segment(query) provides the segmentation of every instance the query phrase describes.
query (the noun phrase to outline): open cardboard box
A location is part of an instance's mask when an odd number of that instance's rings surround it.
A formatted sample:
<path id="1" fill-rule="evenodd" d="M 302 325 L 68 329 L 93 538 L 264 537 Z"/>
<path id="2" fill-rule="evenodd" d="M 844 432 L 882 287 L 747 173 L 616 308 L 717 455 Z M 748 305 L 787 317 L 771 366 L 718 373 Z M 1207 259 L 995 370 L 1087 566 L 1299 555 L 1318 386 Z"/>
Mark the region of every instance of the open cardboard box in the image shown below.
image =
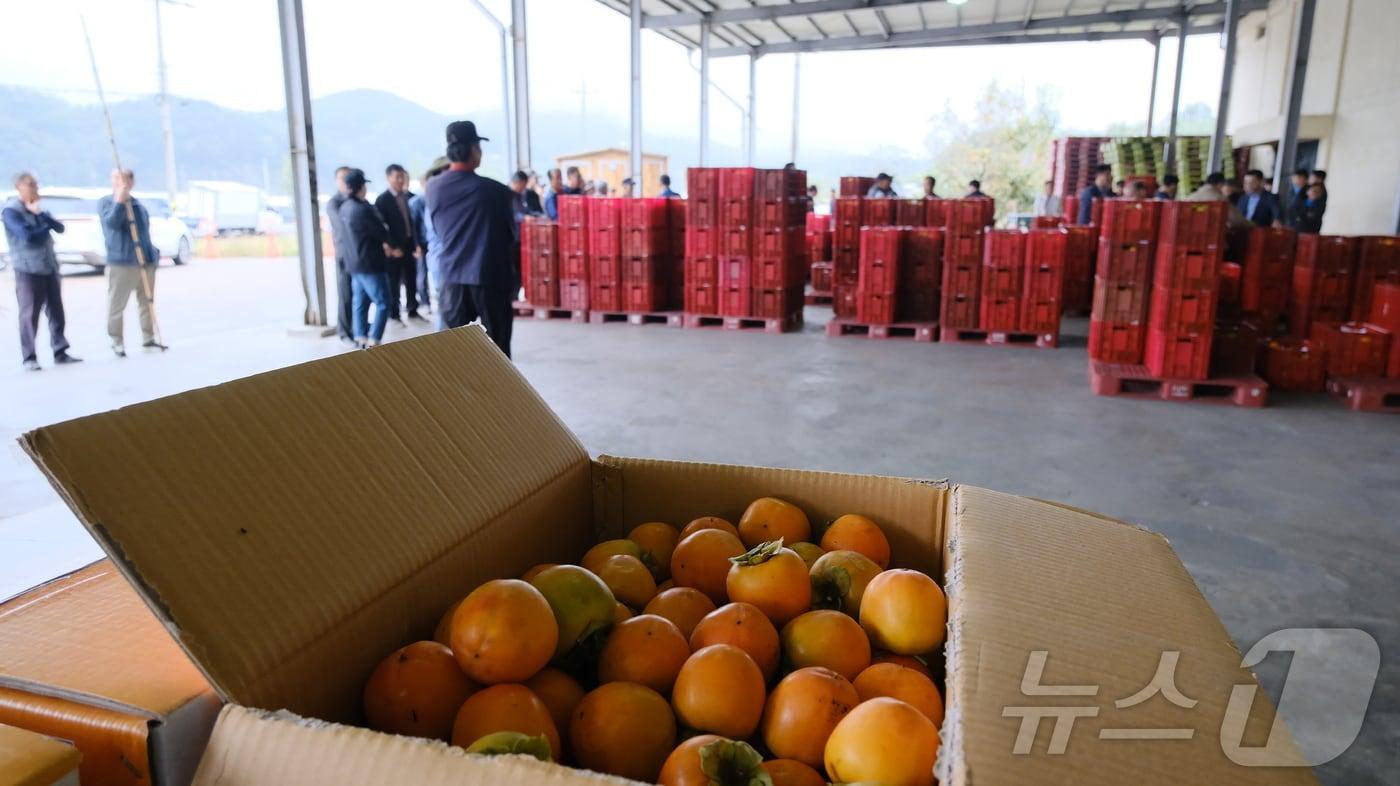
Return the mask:
<path id="1" fill-rule="evenodd" d="M 359 722 L 362 684 L 381 657 L 408 642 L 430 637 L 442 610 L 484 580 L 517 575 L 535 563 L 575 561 L 590 544 L 650 519 L 683 523 L 703 513 L 735 518 L 754 497 L 774 494 L 798 504 L 816 521 L 855 511 L 872 516 L 890 536 L 896 563 L 942 577 L 949 599 L 945 721 L 939 768 L 944 784 L 1315 783 L 1308 768 L 1241 768 L 1221 752 L 1220 731 L 1232 685 L 1256 685 L 1223 627 L 1164 538 L 1135 527 L 1056 504 L 939 481 L 607 457 L 594 459 L 479 329 L 464 328 L 322 360 L 40 429 L 24 436 L 24 445 L 79 517 L 231 706 L 224 710 L 195 780 L 200 784 L 512 783 L 521 786 L 600 783 L 614 779 L 523 759 L 467 757 L 460 749 L 338 725 Z M 1032 755 L 1013 754 L 1022 720 L 1006 707 L 1093 707 L 1097 716 L 1076 719 L 1064 753 L 1047 754 L 1054 718 L 1040 722 Z M 1188 710 L 1158 695 L 1127 710 L 1113 704 L 1150 684 L 1165 650 L 1180 652 L 1174 684 L 1197 704 Z M 1096 695 L 1042 695 L 1025 675 L 1034 651 L 1048 652 L 1039 685 L 1098 685 Z M 1100 739 L 1101 729 L 1188 728 L 1190 739 L 1149 740 Z M 1263 739 L 1275 717 L 1262 694 L 1249 711 L 1246 739 Z"/>

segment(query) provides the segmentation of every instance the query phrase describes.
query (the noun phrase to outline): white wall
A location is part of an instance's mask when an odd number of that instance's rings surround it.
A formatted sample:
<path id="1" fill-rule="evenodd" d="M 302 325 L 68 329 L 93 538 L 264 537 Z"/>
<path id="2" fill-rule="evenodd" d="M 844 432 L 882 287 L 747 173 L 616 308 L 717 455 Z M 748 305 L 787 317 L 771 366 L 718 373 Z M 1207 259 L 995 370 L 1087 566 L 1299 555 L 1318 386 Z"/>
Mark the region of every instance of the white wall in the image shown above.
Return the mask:
<path id="1" fill-rule="evenodd" d="M 1323 231 L 1338 234 L 1386 234 L 1395 232 L 1396 201 L 1400 196 L 1400 0 L 1318 0 L 1302 109 L 1306 125 L 1327 130 L 1319 135 L 1319 166 L 1329 173 L 1329 202 Z M 1228 127 L 1234 135 L 1258 133 L 1260 127 L 1281 129 L 1296 17 L 1299 0 L 1273 0 L 1267 10 L 1251 14 L 1241 19 Z M 1277 140 L 1276 129 L 1267 138 Z"/>

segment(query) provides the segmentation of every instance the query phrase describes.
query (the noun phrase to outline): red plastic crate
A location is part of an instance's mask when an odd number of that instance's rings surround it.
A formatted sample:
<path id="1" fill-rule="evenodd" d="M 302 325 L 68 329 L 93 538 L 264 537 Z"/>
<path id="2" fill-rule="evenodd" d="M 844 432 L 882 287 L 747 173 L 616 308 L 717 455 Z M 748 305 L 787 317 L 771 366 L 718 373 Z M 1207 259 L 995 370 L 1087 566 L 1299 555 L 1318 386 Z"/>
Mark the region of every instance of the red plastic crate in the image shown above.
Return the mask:
<path id="1" fill-rule="evenodd" d="M 1151 281 L 1153 244 L 1148 241 L 1121 243 L 1102 237 L 1099 242 L 1096 272 L 1097 278 L 1115 282 L 1134 283 L 1145 286 Z"/>
<path id="2" fill-rule="evenodd" d="M 826 214 L 820 214 L 813 212 L 806 213 L 804 228 L 807 233 L 820 232 L 829 232 L 832 227 L 832 222 L 833 216 Z"/>
<path id="3" fill-rule="evenodd" d="M 940 323 L 943 327 L 973 329 L 977 329 L 980 313 L 980 300 L 976 293 L 951 292 L 945 287 L 942 292 L 940 303 Z"/>
<path id="4" fill-rule="evenodd" d="M 731 256 L 718 258 L 719 284 L 724 288 L 739 288 L 748 289 L 752 287 L 754 282 L 754 265 L 752 257 L 742 256 Z"/>
<path id="5" fill-rule="evenodd" d="M 1116 198 L 1105 200 L 1100 234 L 1102 238 L 1121 244 L 1146 242 L 1150 244 L 1155 242 L 1157 238 L 1162 207 L 1167 202 L 1156 200 L 1138 200 Z M 1169 204 L 1184 204 L 1173 202 Z"/>
<path id="6" fill-rule="evenodd" d="M 1260 330 L 1249 322 L 1216 323 L 1213 333 L 1210 366 L 1211 377 L 1236 377 L 1254 374 L 1262 345 Z"/>
<path id="7" fill-rule="evenodd" d="M 559 306 L 559 288 L 557 279 L 532 276 L 527 287 L 527 302 L 534 306 L 553 308 Z"/>
<path id="8" fill-rule="evenodd" d="M 654 286 L 663 290 L 668 282 L 671 264 L 669 256 L 642 256 L 640 257 L 623 257 L 621 265 L 621 282 L 628 285 L 645 285 Z"/>
<path id="9" fill-rule="evenodd" d="M 1327 373 L 1329 377 L 1383 377 L 1387 375 L 1392 336 L 1389 332 L 1377 326 L 1356 322 L 1338 324 L 1314 323 L 1312 338 L 1322 344 L 1326 357 Z"/>
<path id="10" fill-rule="evenodd" d="M 751 200 L 755 193 L 755 187 L 756 169 L 749 167 L 729 167 L 719 169 L 719 177 L 718 196 L 723 200 L 738 198 Z"/>
<path id="11" fill-rule="evenodd" d="M 833 287 L 833 276 L 832 263 L 819 261 L 811 263 L 811 284 L 814 291 L 819 292 L 831 292 Z"/>
<path id="12" fill-rule="evenodd" d="M 1217 269 L 1217 285 L 1219 306 L 1222 311 L 1237 311 L 1240 303 L 1241 275 L 1241 268 L 1239 264 L 1230 262 L 1221 262 Z"/>
<path id="13" fill-rule="evenodd" d="M 896 316 L 898 322 L 932 322 L 937 320 L 940 297 L 939 291 L 934 288 L 920 288 L 916 289 L 904 288 L 896 292 Z"/>
<path id="14" fill-rule="evenodd" d="M 983 261 L 984 267 L 1020 271 L 1024 267 L 1026 255 L 1026 233 L 1019 230 L 988 230 L 984 235 L 984 250 Z"/>
<path id="15" fill-rule="evenodd" d="M 559 248 L 561 255 L 586 255 L 588 251 L 588 232 L 585 226 L 561 226 L 559 230 Z"/>
<path id="16" fill-rule="evenodd" d="M 589 277 L 589 261 L 587 256 L 582 254 L 565 254 L 560 257 L 559 276 L 561 281 L 572 280 L 588 282 Z"/>
<path id="17" fill-rule="evenodd" d="M 787 259 L 797 256 L 802 246 L 802 229 L 795 227 L 779 227 L 777 228 L 762 228 L 751 233 L 752 241 L 752 254 L 756 257 Z"/>
<path id="18" fill-rule="evenodd" d="M 691 257 L 714 257 L 720 253 L 720 237 L 723 231 L 717 227 L 709 226 L 692 226 L 688 225 L 685 234 L 685 255 Z"/>
<path id="19" fill-rule="evenodd" d="M 955 200 L 941 200 L 944 214 L 944 225 L 950 237 L 968 237 L 979 234 L 993 222 L 995 205 L 992 199 L 957 199 Z"/>
<path id="20" fill-rule="evenodd" d="M 663 228 L 668 225 L 669 199 L 665 198 L 633 198 L 621 200 L 620 215 L 621 225 L 625 228 Z"/>
<path id="21" fill-rule="evenodd" d="M 814 262 L 821 261 L 830 261 L 832 249 L 831 234 L 823 232 L 809 232 L 805 235 L 807 256 L 809 260 Z"/>
<path id="22" fill-rule="evenodd" d="M 718 313 L 723 316 L 745 317 L 750 316 L 752 290 L 747 287 L 734 287 L 722 286 L 718 288 L 719 302 Z"/>
<path id="23" fill-rule="evenodd" d="M 1293 392 L 1322 392 L 1326 385 L 1327 368 L 1325 351 L 1312 341 L 1294 338 L 1277 338 L 1267 342 L 1263 350 L 1260 365 L 1261 374 L 1272 389 Z"/>
<path id="24" fill-rule="evenodd" d="M 1170 333 L 1149 328 L 1144 351 L 1145 364 L 1152 375 L 1162 379 L 1185 380 L 1208 380 L 1211 346 L 1211 333 Z"/>
<path id="25" fill-rule="evenodd" d="M 752 254 L 753 248 L 753 232 L 748 226 L 724 225 L 718 233 L 719 245 L 719 256 L 748 256 Z"/>
<path id="26" fill-rule="evenodd" d="M 1354 281 L 1353 300 L 1351 315 L 1354 320 L 1364 319 L 1369 315 L 1373 288 L 1380 283 L 1400 283 L 1400 236 L 1370 236 L 1358 238 L 1356 274 Z"/>
<path id="27" fill-rule="evenodd" d="M 862 200 L 861 222 L 862 226 L 888 226 L 893 223 L 896 199 L 870 198 Z"/>
<path id="28" fill-rule="evenodd" d="M 858 247 L 845 248 L 839 247 L 833 250 L 833 273 L 835 281 L 855 285 L 858 279 L 859 263 L 859 254 Z"/>
<path id="29" fill-rule="evenodd" d="M 558 195 L 557 204 L 560 225 L 566 227 L 586 227 L 588 223 L 588 216 L 587 205 L 590 200 L 582 195 Z"/>
<path id="30" fill-rule="evenodd" d="M 1065 259 L 1069 235 L 1058 229 L 1037 229 L 1026 234 L 1025 277 L 1022 291 L 1025 298 L 1032 302 L 1061 302 L 1064 288 Z"/>
<path id="31" fill-rule="evenodd" d="M 838 281 L 833 284 L 833 300 L 832 304 L 834 316 L 844 318 L 855 318 L 857 306 L 856 291 L 856 285 L 844 283 Z"/>
<path id="32" fill-rule="evenodd" d="M 591 310 L 616 312 L 625 310 L 623 306 L 622 285 L 618 283 L 605 284 L 594 282 L 589 286 L 589 306 Z"/>
<path id="33" fill-rule="evenodd" d="M 1097 245 L 1097 228 L 1092 226 L 1071 226 L 1065 226 L 1066 240 L 1063 303 L 1066 310 L 1085 311 L 1091 308 L 1093 293 L 1093 281 L 1096 267 Z"/>
<path id="34" fill-rule="evenodd" d="M 1220 245 L 1204 245 L 1193 247 L 1186 247 L 1169 244 L 1159 244 L 1156 249 L 1155 262 L 1153 266 L 1153 286 L 1181 289 L 1217 289 L 1222 259 Z"/>
<path id="35" fill-rule="evenodd" d="M 1298 235 L 1296 241 L 1295 263 L 1298 268 L 1313 269 L 1329 273 L 1349 275 L 1355 267 L 1358 244 L 1356 238 L 1303 233 Z"/>
<path id="36" fill-rule="evenodd" d="M 697 284 L 687 283 L 684 292 L 683 310 L 688 313 L 706 315 L 717 315 L 719 311 L 718 295 L 719 287 L 713 284 Z"/>
<path id="37" fill-rule="evenodd" d="M 1166 333 L 1205 333 L 1212 330 L 1216 319 L 1216 297 L 1214 291 L 1207 289 L 1179 289 L 1164 287 L 1155 287 L 1151 292 L 1148 324 L 1150 329 Z"/>
<path id="38" fill-rule="evenodd" d="M 1383 283 L 1377 285 L 1373 291 L 1370 311 L 1367 321 L 1394 334 L 1400 331 L 1400 284 Z"/>
<path id="39" fill-rule="evenodd" d="M 585 280 L 560 279 L 558 287 L 559 291 L 558 308 L 577 311 L 589 309 L 589 283 Z"/>
<path id="40" fill-rule="evenodd" d="M 919 227 L 926 226 L 926 211 L 924 199 L 895 199 L 895 216 L 894 223 L 899 226 Z"/>
<path id="41" fill-rule="evenodd" d="M 1206 202 L 1161 201 L 1160 226 L 1157 238 L 1159 243 L 1174 246 L 1177 251 L 1188 251 L 1203 252 L 1209 249 L 1221 249 L 1225 242 L 1225 234 L 1230 206 L 1224 201 Z"/>
<path id="42" fill-rule="evenodd" d="M 1351 280 L 1350 271 L 1328 272 L 1322 268 L 1294 267 L 1288 301 L 1289 331 L 1294 336 L 1308 336 L 1313 321 L 1338 322 L 1346 321 L 1350 314 Z"/>
<path id="43" fill-rule="evenodd" d="M 588 258 L 588 279 L 591 284 L 613 286 L 621 284 L 621 256 L 609 256 L 593 255 Z"/>
<path id="44" fill-rule="evenodd" d="M 1032 221 L 1032 228 L 1039 229 L 1053 229 L 1062 227 L 1064 224 L 1064 218 L 1060 216 L 1050 216 L 1035 216 Z"/>
<path id="45" fill-rule="evenodd" d="M 1021 309 L 1021 299 L 1017 297 L 1002 298 L 989 296 L 984 293 L 980 301 L 979 314 L 979 328 L 987 331 L 1014 332 L 1019 330 Z"/>
<path id="46" fill-rule="evenodd" d="M 929 227 L 944 227 L 946 223 L 946 217 L 945 200 L 941 199 L 924 199 L 924 226 Z"/>
<path id="47" fill-rule="evenodd" d="M 800 230 L 805 212 L 805 201 L 788 198 L 777 200 L 756 200 L 753 210 L 753 222 L 757 227 L 776 228 L 796 227 Z"/>
<path id="48" fill-rule="evenodd" d="M 621 231 L 620 251 L 624 256 L 641 256 L 669 254 L 671 250 L 669 246 L 670 236 L 669 229 L 664 226 L 659 227 L 624 227 Z"/>
<path id="49" fill-rule="evenodd" d="M 802 286 L 802 268 L 797 259 L 791 257 L 785 258 L 757 257 L 752 260 L 752 286 L 759 288 L 775 289 L 798 288 Z"/>
<path id="50" fill-rule="evenodd" d="M 618 226 L 606 226 L 590 225 L 588 231 L 588 254 L 599 256 L 619 256 L 622 252 L 622 229 Z"/>
<path id="51" fill-rule="evenodd" d="M 1092 320 L 1118 324 L 1139 323 L 1146 324 L 1149 311 L 1147 288 L 1134 282 L 1120 282 L 1099 278 L 1095 281 L 1091 315 Z"/>
<path id="52" fill-rule="evenodd" d="M 761 288 L 752 290 L 750 312 L 748 316 L 760 318 L 771 318 L 780 319 L 802 311 L 803 299 L 801 290 L 790 288 Z"/>
<path id="53" fill-rule="evenodd" d="M 718 225 L 720 217 L 719 201 L 717 196 L 697 197 L 693 196 L 686 200 L 685 214 L 685 224 L 686 228 L 705 227 L 713 227 Z"/>
<path id="54" fill-rule="evenodd" d="M 1126 324 L 1091 320 L 1088 341 L 1088 354 L 1091 359 L 1107 363 L 1137 365 L 1143 362 L 1145 327 L 1143 323 Z"/>
<path id="55" fill-rule="evenodd" d="M 968 236 L 955 235 L 945 230 L 944 251 L 945 261 L 951 263 L 982 265 L 984 256 L 984 235 L 980 234 Z"/>
<path id="56" fill-rule="evenodd" d="M 893 324 L 895 320 L 897 304 L 897 295 L 893 292 L 881 291 L 873 292 L 858 288 L 856 295 L 857 312 L 855 317 L 858 322 L 870 324 Z"/>
<path id="57" fill-rule="evenodd" d="M 786 200 L 800 195 L 796 170 L 778 169 L 756 170 L 754 177 L 754 193 L 758 199 L 766 201 L 777 201 Z"/>
<path id="58" fill-rule="evenodd" d="M 719 196 L 719 170 L 715 168 L 693 168 L 687 170 L 687 187 L 688 201 L 713 199 Z"/>
<path id="59" fill-rule="evenodd" d="M 844 197 L 863 197 L 875 183 L 874 178 L 866 177 L 846 176 L 839 179 L 839 196 Z"/>
<path id="60" fill-rule="evenodd" d="M 980 294 L 983 299 L 1018 299 L 1022 296 L 1025 279 L 1024 270 L 1017 268 L 1001 268 L 990 266 L 984 266 L 981 276 L 980 289 Z"/>
<path id="61" fill-rule="evenodd" d="M 755 225 L 755 201 L 750 197 L 724 197 L 719 198 L 718 222 L 721 226 L 732 227 L 750 227 Z"/>
<path id="62" fill-rule="evenodd" d="M 954 294 L 967 295 L 976 300 L 980 293 L 982 272 L 982 266 L 977 264 L 944 260 L 941 288 L 945 294 Z"/>
<path id="63" fill-rule="evenodd" d="M 591 230 L 595 230 L 606 227 L 621 228 L 621 210 L 624 199 L 607 197 L 592 197 L 586 199 L 587 223 Z"/>
<path id="64" fill-rule="evenodd" d="M 687 284 L 708 285 L 713 286 L 719 284 L 719 260 L 714 257 L 686 257 L 684 265 L 685 272 L 684 277 Z"/>
<path id="65" fill-rule="evenodd" d="M 667 304 L 667 292 L 664 287 L 648 284 L 629 283 L 622 286 L 623 300 L 623 311 L 636 312 L 652 312 L 664 310 Z"/>
<path id="66" fill-rule="evenodd" d="M 1059 299 L 1045 301 L 1032 299 L 1028 297 L 1022 300 L 1019 321 L 1019 331 L 1027 333 L 1052 334 L 1059 334 L 1062 306 Z"/>

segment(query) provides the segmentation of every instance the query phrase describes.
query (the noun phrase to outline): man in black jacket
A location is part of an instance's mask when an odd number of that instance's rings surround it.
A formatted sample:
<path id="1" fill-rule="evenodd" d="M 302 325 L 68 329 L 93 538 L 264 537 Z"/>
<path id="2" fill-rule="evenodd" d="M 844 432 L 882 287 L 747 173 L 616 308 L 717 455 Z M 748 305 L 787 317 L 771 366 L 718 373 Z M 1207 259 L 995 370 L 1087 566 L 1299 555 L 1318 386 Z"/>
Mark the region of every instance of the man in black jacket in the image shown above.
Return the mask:
<path id="1" fill-rule="evenodd" d="M 381 343 L 389 312 L 389 289 L 388 266 L 389 232 L 378 211 L 366 201 L 367 181 L 362 170 L 350 168 L 344 176 L 348 197 L 340 207 L 339 214 L 347 233 L 346 254 L 346 268 L 351 275 L 353 294 L 354 339 L 362 349 Z M 368 322 L 369 305 L 373 301 L 376 311 L 373 325 Z"/>
<path id="2" fill-rule="evenodd" d="M 402 324 L 399 296 L 400 289 L 404 290 L 407 317 L 414 320 L 427 321 L 418 312 L 416 261 L 417 237 L 408 201 L 414 196 L 408 189 L 409 176 L 403 166 L 392 164 L 386 168 L 387 190 L 378 195 L 374 205 L 389 230 L 388 266 L 390 318 Z"/>
<path id="3" fill-rule="evenodd" d="M 509 188 L 513 193 L 513 210 L 516 223 L 522 222 L 525 217 L 544 215 L 539 195 L 532 189 L 528 188 L 528 175 L 523 171 L 516 171 L 512 176 Z"/>
<path id="4" fill-rule="evenodd" d="M 446 135 L 449 170 L 432 179 L 426 189 L 427 213 L 441 244 L 440 259 L 443 282 L 440 293 L 440 309 L 444 325 L 449 329 L 465 325 L 473 315 L 479 316 L 489 336 L 509 358 L 513 322 L 512 302 L 519 289 L 518 254 L 512 254 L 517 238 L 512 206 L 514 194 L 506 185 L 477 174 L 482 155 L 480 142 L 488 140 L 479 136 L 473 121 L 457 121 L 448 125 Z"/>
<path id="5" fill-rule="evenodd" d="M 1093 206 L 1094 201 L 1112 197 L 1112 167 L 1107 164 L 1102 164 L 1095 167 L 1094 181 L 1079 191 L 1078 196 L 1078 213 L 1075 224 L 1084 225 L 1092 224 Z"/>
<path id="6" fill-rule="evenodd" d="M 339 210 L 347 198 L 346 187 L 344 178 L 350 167 L 342 166 L 335 169 L 336 191 L 328 200 L 326 214 L 331 230 L 334 251 L 338 294 L 337 313 L 337 332 L 343 342 L 354 343 L 352 303 L 353 291 L 350 274 L 345 268 L 347 235 L 345 226 L 339 215 Z"/>

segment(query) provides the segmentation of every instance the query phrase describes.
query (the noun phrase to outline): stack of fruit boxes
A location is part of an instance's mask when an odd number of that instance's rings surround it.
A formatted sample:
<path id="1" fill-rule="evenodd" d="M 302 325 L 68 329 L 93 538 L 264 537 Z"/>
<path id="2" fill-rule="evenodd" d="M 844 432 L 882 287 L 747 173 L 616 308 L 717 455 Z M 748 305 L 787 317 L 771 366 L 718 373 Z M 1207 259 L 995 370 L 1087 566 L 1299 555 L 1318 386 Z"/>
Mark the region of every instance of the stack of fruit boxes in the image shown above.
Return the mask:
<path id="1" fill-rule="evenodd" d="M 576 311 L 589 309 L 589 263 L 587 211 L 585 197 L 576 195 L 561 195 L 557 197 L 558 213 L 559 267 L 559 307 Z"/>
<path id="2" fill-rule="evenodd" d="M 907 227 L 902 236 L 899 289 L 897 294 L 896 317 L 899 322 L 929 323 L 937 321 L 941 283 L 945 231 L 942 227 L 924 226 Z"/>
<path id="3" fill-rule="evenodd" d="M 1312 322 L 1317 321 L 1340 323 L 1348 319 L 1357 247 L 1356 239 L 1348 237 L 1300 234 L 1297 241 L 1291 289 L 1289 293 L 1288 322 L 1290 335 L 1305 339 L 1310 333 Z"/>
<path id="4" fill-rule="evenodd" d="M 1245 252 L 1241 260 L 1240 305 L 1243 313 L 1271 331 L 1286 310 L 1295 260 L 1297 233 L 1288 228 L 1255 227 L 1248 231 Z"/>
<path id="5" fill-rule="evenodd" d="M 1027 233 L 1025 248 L 1025 274 L 1019 319 L 1019 332 L 1051 336 L 1052 343 L 1057 343 L 1061 316 L 1064 309 L 1063 296 L 1069 234 L 1061 228 L 1033 229 Z"/>
<path id="6" fill-rule="evenodd" d="M 620 312 L 625 310 L 624 305 L 621 256 L 622 250 L 621 204 L 623 199 L 593 197 L 585 200 L 588 231 L 588 267 L 590 286 L 590 310 L 606 312 Z"/>
<path id="7" fill-rule="evenodd" d="M 983 264 L 981 272 L 979 311 L 979 327 L 990 332 L 1016 332 L 1019 327 L 1020 312 L 1025 283 L 1026 235 L 1018 229 L 1006 230 L 988 230 L 985 234 Z"/>
<path id="8" fill-rule="evenodd" d="M 655 312 L 667 309 L 670 301 L 671 258 L 670 253 L 669 200 L 665 198 L 620 199 L 622 310 L 630 313 Z"/>
<path id="9" fill-rule="evenodd" d="M 560 308 L 558 225 L 554 222 L 538 217 L 528 217 L 522 222 L 521 235 L 522 276 L 526 293 L 526 300 L 529 304 L 544 308 Z"/>
<path id="10" fill-rule="evenodd" d="M 994 202 L 989 199 L 968 199 L 964 200 L 930 200 L 930 205 L 937 203 L 944 213 L 945 230 L 943 276 L 941 292 L 940 323 L 942 328 L 974 329 L 978 327 L 984 234 L 994 215 Z"/>
<path id="11" fill-rule="evenodd" d="M 719 168 L 690 168 L 687 177 L 689 195 L 685 205 L 684 282 L 683 308 L 686 313 L 701 315 L 718 315 L 719 308 Z"/>
<path id="12" fill-rule="evenodd" d="M 837 317 L 852 318 L 856 316 L 856 290 L 859 268 L 860 230 L 862 225 L 863 197 L 839 197 L 833 201 L 833 246 L 832 250 L 833 274 L 833 311 Z"/>
<path id="13" fill-rule="evenodd" d="M 1223 257 L 1229 205 L 1224 202 L 1187 202 L 1170 201 L 1161 203 L 1160 230 L 1150 303 L 1149 326 L 1146 345 L 1146 364 L 1153 375 L 1161 378 L 1195 380 L 1208 378 L 1219 289 L 1219 270 Z"/>
<path id="14" fill-rule="evenodd" d="M 890 226 L 864 226 L 860 231 L 860 247 L 858 281 L 856 297 L 856 318 L 859 323 L 882 325 L 894 323 L 896 318 L 897 295 L 900 279 L 900 258 L 904 228 Z M 873 202 L 889 202 L 889 200 L 869 200 Z"/>
<path id="15" fill-rule="evenodd" d="M 1161 202 L 1114 199 L 1105 201 L 1098 249 L 1089 338 L 1089 357 L 1093 360 L 1118 364 L 1142 364 L 1148 312 L 1148 296 Z"/>

